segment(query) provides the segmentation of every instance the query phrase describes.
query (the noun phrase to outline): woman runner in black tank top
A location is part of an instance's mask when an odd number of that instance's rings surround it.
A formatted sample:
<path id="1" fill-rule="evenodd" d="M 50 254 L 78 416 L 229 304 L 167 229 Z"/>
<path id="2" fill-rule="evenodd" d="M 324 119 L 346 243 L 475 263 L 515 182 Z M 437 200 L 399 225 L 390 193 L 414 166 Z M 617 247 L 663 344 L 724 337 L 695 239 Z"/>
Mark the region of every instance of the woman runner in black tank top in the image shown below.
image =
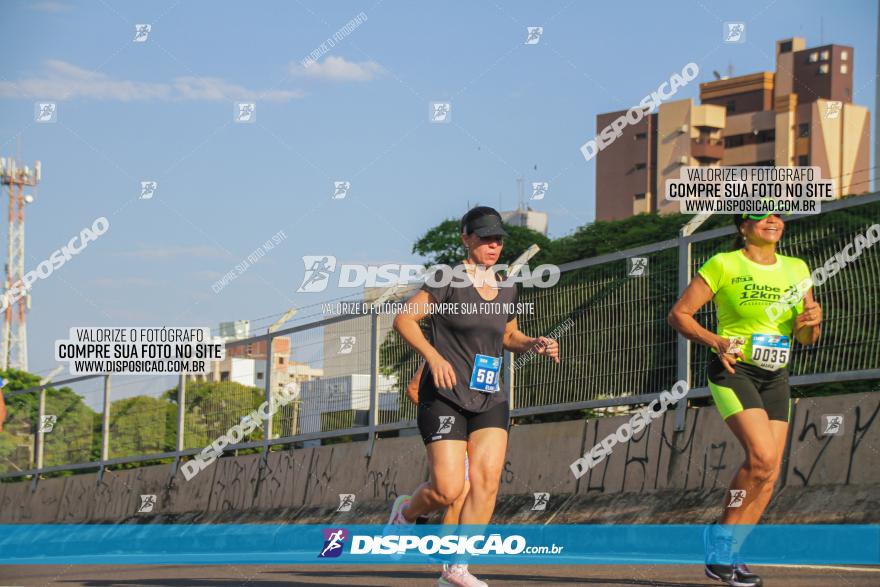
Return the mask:
<path id="1" fill-rule="evenodd" d="M 558 341 L 544 337 L 531 338 L 518 329 L 516 316 L 509 306 L 517 301 L 516 286 L 497 279 L 489 268 L 499 261 L 505 234 L 499 212 L 487 207 L 476 207 L 463 216 L 461 238 L 468 252 L 467 259 L 455 270 L 439 271 L 429 277 L 422 289 L 410 298 L 407 310 L 395 317 L 394 328 L 423 358 L 426 364 L 419 385 L 419 427 L 429 455 L 430 483 L 420 487 L 413 496 L 398 496 L 393 508 L 389 524 L 408 524 L 423 516 L 452 504 L 463 493 L 465 450 L 469 458 L 470 487 L 461 510 L 460 524 L 488 524 L 493 512 L 507 447 L 509 402 L 500 380 L 503 350 L 519 353 L 533 351 L 559 362 Z M 455 585 L 467 574 L 466 565 L 453 565 L 443 571 Z M 418 321 L 429 314 L 431 322 L 431 342 L 423 335 Z"/>

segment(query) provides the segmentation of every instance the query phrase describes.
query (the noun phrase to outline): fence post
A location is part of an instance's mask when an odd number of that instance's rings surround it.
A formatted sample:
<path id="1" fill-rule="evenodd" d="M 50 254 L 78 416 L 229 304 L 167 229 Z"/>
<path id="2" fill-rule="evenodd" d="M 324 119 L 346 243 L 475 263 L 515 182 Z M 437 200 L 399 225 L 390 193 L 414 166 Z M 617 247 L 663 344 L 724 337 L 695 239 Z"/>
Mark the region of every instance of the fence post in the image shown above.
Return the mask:
<path id="1" fill-rule="evenodd" d="M 374 446 L 378 421 L 379 397 L 379 367 L 380 361 L 379 350 L 380 346 L 379 335 L 379 314 L 371 312 L 370 366 L 370 378 L 368 423 L 369 429 L 365 456 L 371 457 Z"/>
<path id="2" fill-rule="evenodd" d="M 186 377 L 185 373 L 180 373 L 177 398 L 178 402 L 177 417 L 177 423 L 176 444 L 175 449 L 178 453 L 184 450 L 185 442 L 184 436 L 185 432 L 184 423 L 185 423 Z"/>
<path id="3" fill-rule="evenodd" d="M 37 432 L 35 436 L 35 464 L 38 472 L 34 479 L 39 478 L 39 471 L 43 469 L 44 441 L 44 437 L 43 424 L 45 416 L 45 408 L 46 390 L 42 388 L 39 392 L 38 411 Z"/>
<path id="4" fill-rule="evenodd" d="M 102 436 L 101 459 L 102 463 L 109 460 L 109 442 L 110 408 L 111 400 L 110 402 L 111 374 L 105 374 L 104 379 L 103 406 L 102 421 Z"/>
<path id="5" fill-rule="evenodd" d="M 678 295 L 682 294 L 689 284 L 690 278 L 691 252 L 691 241 L 683 235 L 678 237 Z M 689 390 L 691 383 L 690 368 L 691 344 L 689 340 L 680 334 L 677 334 L 676 361 L 676 372 L 677 380 L 685 380 Z M 683 431 L 685 427 L 686 412 L 688 404 L 686 396 L 676 405 L 674 431 Z"/>
<path id="6" fill-rule="evenodd" d="M 274 340 L 273 336 L 267 339 L 267 351 L 265 379 L 265 399 L 267 406 L 265 412 L 271 415 L 265 420 L 264 427 L 264 444 L 265 452 L 264 456 L 268 456 L 269 446 L 269 442 L 272 438 L 273 430 L 272 422 L 274 414 L 274 399 L 272 391 L 272 376 L 273 362 Z"/>

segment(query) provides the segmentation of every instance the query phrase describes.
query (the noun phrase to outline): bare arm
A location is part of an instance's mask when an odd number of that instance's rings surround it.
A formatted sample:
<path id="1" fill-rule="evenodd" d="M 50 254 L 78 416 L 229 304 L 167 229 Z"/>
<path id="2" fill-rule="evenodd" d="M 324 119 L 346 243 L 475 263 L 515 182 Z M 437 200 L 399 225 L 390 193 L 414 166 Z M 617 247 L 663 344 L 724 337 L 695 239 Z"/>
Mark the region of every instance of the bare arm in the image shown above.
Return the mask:
<path id="1" fill-rule="evenodd" d="M 814 344 L 818 341 L 821 329 L 822 313 L 821 306 L 814 299 L 811 287 L 804 296 L 805 300 L 804 311 L 795 318 L 795 337 L 799 343 L 806 345 Z"/>
<path id="2" fill-rule="evenodd" d="M 518 329 L 518 320 L 515 318 L 507 323 L 504 334 L 503 343 L 504 348 L 515 353 L 524 353 L 533 350 L 539 354 L 548 356 L 557 363 L 560 363 L 559 354 L 559 346 L 556 340 L 545 337 L 541 337 L 533 338 L 526 335 Z"/>
<path id="3" fill-rule="evenodd" d="M 428 305 L 435 302 L 432 295 L 420 289 L 407 302 L 407 311 L 402 312 L 395 317 L 393 327 L 407 343 L 423 357 L 430 370 L 437 388 L 452 389 L 457 381 L 452 367 L 431 344 L 424 335 L 418 323 L 423 318 L 428 315 L 427 309 Z"/>
<path id="4" fill-rule="evenodd" d="M 7 414 L 4 397 L 2 390 L 0 390 L 0 432 L 2 432 L 4 423 L 6 418 Z"/>
<path id="5" fill-rule="evenodd" d="M 419 385 L 425 366 L 425 362 L 420 360 L 419 366 L 408 384 L 406 390 L 407 397 L 413 404 L 418 405 L 419 401 Z"/>
<path id="6" fill-rule="evenodd" d="M 715 349 L 724 366 L 730 373 L 734 373 L 734 368 L 737 356 L 743 358 L 742 352 L 737 349 L 733 354 L 727 352 L 730 345 L 730 341 L 704 328 L 694 318 L 695 313 L 713 298 L 713 291 L 701 276 L 697 275 L 690 283 L 682 295 L 670 311 L 667 320 L 670 326 L 686 338 L 692 341 Z"/>

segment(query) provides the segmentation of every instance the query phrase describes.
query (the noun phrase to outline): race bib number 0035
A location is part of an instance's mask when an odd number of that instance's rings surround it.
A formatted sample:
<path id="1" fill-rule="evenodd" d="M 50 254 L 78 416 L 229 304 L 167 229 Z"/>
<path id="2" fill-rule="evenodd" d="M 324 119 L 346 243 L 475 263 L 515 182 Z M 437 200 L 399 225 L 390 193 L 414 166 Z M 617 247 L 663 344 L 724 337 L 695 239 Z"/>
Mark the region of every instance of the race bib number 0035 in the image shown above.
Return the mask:
<path id="1" fill-rule="evenodd" d="M 751 360 L 752 364 L 767 370 L 774 371 L 783 367 L 788 363 L 790 356 L 790 342 L 789 337 L 781 335 L 757 334 L 753 334 L 752 339 Z"/>
<path id="2" fill-rule="evenodd" d="M 475 357 L 474 366 L 469 386 L 471 389 L 486 393 L 494 393 L 500 390 L 500 379 L 501 357 L 494 357 L 477 354 Z"/>

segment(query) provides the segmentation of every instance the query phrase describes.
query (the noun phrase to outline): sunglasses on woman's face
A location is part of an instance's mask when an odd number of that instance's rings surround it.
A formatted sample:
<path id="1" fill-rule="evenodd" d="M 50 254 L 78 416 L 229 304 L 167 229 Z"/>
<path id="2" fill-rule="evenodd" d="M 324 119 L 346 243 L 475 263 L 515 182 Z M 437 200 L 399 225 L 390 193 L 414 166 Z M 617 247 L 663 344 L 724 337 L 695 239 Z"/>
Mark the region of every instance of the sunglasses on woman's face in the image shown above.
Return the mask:
<path id="1" fill-rule="evenodd" d="M 757 221 L 768 217 L 772 215 L 776 217 L 781 220 L 781 216 L 777 214 L 769 213 L 761 215 L 751 214 L 743 214 L 741 218 L 748 219 Z"/>

